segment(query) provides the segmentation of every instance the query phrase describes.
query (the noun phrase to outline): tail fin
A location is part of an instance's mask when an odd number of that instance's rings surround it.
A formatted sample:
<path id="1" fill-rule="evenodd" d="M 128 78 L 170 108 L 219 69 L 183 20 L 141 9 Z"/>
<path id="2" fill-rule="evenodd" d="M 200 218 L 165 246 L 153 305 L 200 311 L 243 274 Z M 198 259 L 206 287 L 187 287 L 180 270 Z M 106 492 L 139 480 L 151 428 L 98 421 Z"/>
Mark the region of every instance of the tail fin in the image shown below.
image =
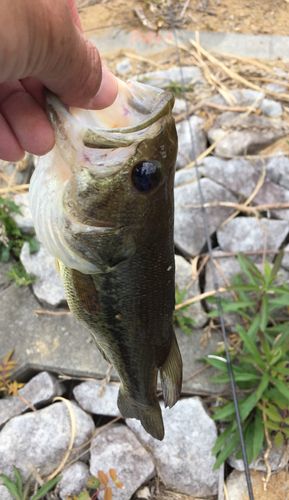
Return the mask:
<path id="1" fill-rule="evenodd" d="M 180 395 L 182 386 L 182 360 L 175 334 L 174 333 L 169 354 L 164 364 L 160 370 L 161 384 L 162 382 L 163 395 L 166 407 L 168 406 L 171 408 L 177 401 Z"/>
<path id="2" fill-rule="evenodd" d="M 124 418 L 134 418 L 139 419 L 146 432 L 156 439 L 161 440 L 164 438 L 164 428 L 161 410 L 160 406 L 157 400 L 153 405 L 147 407 L 138 405 L 126 392 L 122 384 L 121 385 L 119 390 L 118 399 L 118 407 L 121 413 Z"/>

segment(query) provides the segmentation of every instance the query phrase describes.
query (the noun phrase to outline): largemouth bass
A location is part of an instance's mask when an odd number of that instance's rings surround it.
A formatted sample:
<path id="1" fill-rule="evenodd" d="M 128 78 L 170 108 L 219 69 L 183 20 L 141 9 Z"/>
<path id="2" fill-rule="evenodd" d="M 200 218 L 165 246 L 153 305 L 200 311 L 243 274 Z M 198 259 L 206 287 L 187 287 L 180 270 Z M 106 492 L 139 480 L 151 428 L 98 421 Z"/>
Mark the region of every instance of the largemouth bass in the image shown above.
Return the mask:
<path id="1" fill-rule="evenodd" d="M 57 261 L 69 307 L 74 316 L 90 330 L 97 346 L 107 361 L 115 367 L 121 381 L 118 398 L 118 406 L 123 417 L 137 418 L 149 434 L 160 440 L 165 436 L 161 411 L 156 392 L 159 369 L 166 406 L 172 407 L 180 395 L 182 379 L 182 362 L 173 327 L 173 317 L 175 298 L 174 276 L 173 209 L 174 168 L 177 150 L 177 136 L 171 112 L 174 100 L 170 93 L 134 82 L 119 82 L 119 94 L 114 104 L 103 111 L 89 111 L 73 108 L 67 110 L 53 94 L 47 93 L 47 112 L 55 131 L 56 145 L 50 153 L 40 159 L 30 184 L 31 209 L 37 235 Z"/>

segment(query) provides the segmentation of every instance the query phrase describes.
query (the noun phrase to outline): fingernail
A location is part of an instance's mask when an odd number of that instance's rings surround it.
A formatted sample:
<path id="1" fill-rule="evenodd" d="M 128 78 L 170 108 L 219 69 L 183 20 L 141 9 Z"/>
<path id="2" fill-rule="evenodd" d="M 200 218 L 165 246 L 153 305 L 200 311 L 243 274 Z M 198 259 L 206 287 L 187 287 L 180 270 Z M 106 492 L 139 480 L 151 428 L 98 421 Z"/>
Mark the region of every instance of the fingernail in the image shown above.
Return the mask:
<path id="1" fill-rule="evenodd" d="M 113 104 L 117 96 L 118 90 L 118 86 L 116 77 L 108 70 L 106 66 L 102 65 L 102 79 L 99 90 L 96 95 L 91 101 L 91 105 L 93 109 L 103 109 Z"/>

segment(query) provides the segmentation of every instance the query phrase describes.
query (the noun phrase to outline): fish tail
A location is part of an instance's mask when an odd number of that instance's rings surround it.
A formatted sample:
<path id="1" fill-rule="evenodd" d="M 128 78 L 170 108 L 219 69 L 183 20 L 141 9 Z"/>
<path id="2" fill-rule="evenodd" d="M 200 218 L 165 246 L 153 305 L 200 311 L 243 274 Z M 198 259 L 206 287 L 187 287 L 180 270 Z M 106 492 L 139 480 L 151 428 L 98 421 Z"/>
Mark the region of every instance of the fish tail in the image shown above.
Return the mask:
<path id="1" fill-rule="evenodd" d="M 118 399 L 118 406 L 121 413 L 124 418 L 135 418 L 139 420 L 144 428 L 150 435 L 156 439 L 161 440 L 164 438 L 164 428 L 161 409 L 158 401 L 156 400 L 154 404 L 148 407 L 142 407 L 137 404 L 134 399 L 129 396 L 124 389 L 123 385 L 121 385 L 119 390 Z"/>
<path id="2" fill-rule="evenodd" d="M 173 337 L 170 350 L 167 358 L 164 364 L 160 370 L 160 374 L 164 400 L 165 404 L 165 407 L 169 406 L 170 408 L 175 405 L 180 395 L 182 386 L 182 360 L 178 344 L 176 338 L 175 333 Z"/>

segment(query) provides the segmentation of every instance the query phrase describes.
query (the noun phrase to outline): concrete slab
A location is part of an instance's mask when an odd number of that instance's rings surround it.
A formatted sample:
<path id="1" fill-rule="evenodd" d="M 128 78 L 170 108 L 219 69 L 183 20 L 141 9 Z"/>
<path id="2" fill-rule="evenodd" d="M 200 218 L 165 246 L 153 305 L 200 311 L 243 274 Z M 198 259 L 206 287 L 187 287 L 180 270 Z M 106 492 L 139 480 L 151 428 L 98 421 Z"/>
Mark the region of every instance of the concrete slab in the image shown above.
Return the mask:
<path id="1" fill-rule="evenodd" d="M 23 287 L 16 289 L 10 287 L 0 294 L 1 309 L 0 324 L 0 361 L 13 347 L 15 350 L 13 357 L 18 363 L 14 373 L 16 377 L 23 376 L 32 369 L 39 371 L 45 370 L 57 373 L 80 377 L 104 378 L 107 368 L 107 364 L 95 346 L 88 330 L 76 321 L 72 315 L 58 315 L 44 314 L 36 316 L 34 310 L 42 309 L 29 287 Z M 220 338 L 217 334 L 213 334 L 206 348 L 201 348 L 200 339 L 203 334 L 203 330 L 197 330 L 190 336 L 178 330 L 177 335 L 184 363 L 184 379 L 204 366 L 196 359 L 211 352 L 215 349 Z M 219 393 L 222 387 L 210 383 L 209 379 L 212 373 L 211 369 L 207 369 L 184 384 L 184 391 L 198 391 L 208 393 Z M 116 372 L 112 371 L 112 379 L 117 380 Z"/>
<path id="2" fill-rule="evenodd" d="M 289 36 L 283 36 L 257 35 L 226 33 L 200 32 L 200 43 L 206 50 L 227 53 L 247 57 L 264 59 L 289 59 Z M 164 50 L 170 47 L 166 41 L 175 41 L 172 31 L 165 30 L 161 30 L 157 33 L 152 31 L 143 32 L 137 29 L 128 32 L 120 29 L 113 29 L 106 35 L 88 34 L 88 38 L 96 45 L 101 54 L 107 53 L 122 48 L 130 48 L 143 55 L 153 54 Z M 182 30 L 177 30 L 178 43 L 183 43 L 187 44 L 191 38 L 195 40 L 195 32 Z"/>

